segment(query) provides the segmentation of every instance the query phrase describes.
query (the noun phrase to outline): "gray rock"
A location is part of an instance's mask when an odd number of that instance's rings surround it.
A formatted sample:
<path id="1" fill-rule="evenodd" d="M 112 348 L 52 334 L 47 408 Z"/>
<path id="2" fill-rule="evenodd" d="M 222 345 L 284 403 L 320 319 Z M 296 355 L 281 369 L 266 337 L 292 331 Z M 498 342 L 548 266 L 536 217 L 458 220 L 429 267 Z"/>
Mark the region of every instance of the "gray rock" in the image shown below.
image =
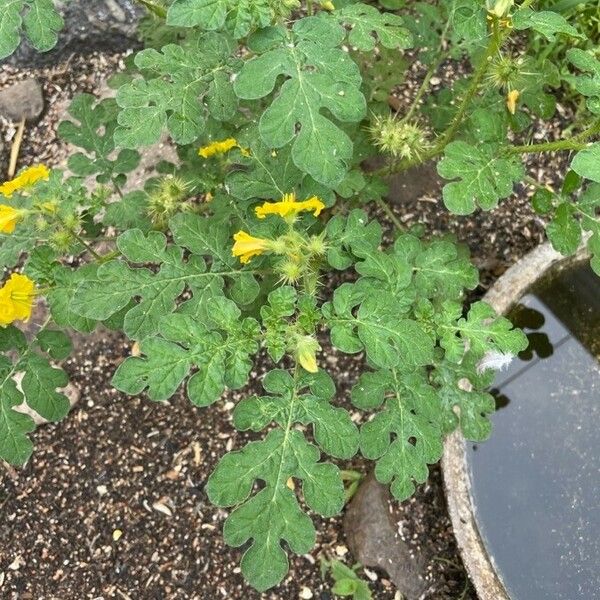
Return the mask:
<path id="1" fill-rule="evenodd" d="M 364 566 L 377 567 L 385 570 L 402 595 L 408 600 L 416 600 L 425 591 L 426 583 L 421 574 L 423 569 L 422 562 L 412 555 L 408 547 L 399 537 L 389 511 L 390 494 L 387 487 L 377 482 L 372 472 L 360 485 L 347 510 L 343 524 L 345 535 L 350 549 L 357 560 Z"/>
<path id="2" fill-rule="evenodd" d="M 20 121 L 24 116 L 27 121 L 35 121 L 42 113 L 44 106 L 44 101 L 41 84 L 34 78 L 30 78 L 16 83 L 5 89 L 0 92 L 0 116 L 12 121 Z"/>
<path id="3" fill-rule="evenodd" d="M 54 49 L 45 53 L 39 53 L 24 40 L 14 54 L 5 61 L 16 66 L 30 68 L 63 62 L 73 53 L 80 54 L 87 54 L 94 51 L 117 52 L 139 46 L 136 32 L 139 19 L 145 11 L 133 0 L 60 0 L 57 4 L 66 24 L 59 35 L 58 43 Z"/>

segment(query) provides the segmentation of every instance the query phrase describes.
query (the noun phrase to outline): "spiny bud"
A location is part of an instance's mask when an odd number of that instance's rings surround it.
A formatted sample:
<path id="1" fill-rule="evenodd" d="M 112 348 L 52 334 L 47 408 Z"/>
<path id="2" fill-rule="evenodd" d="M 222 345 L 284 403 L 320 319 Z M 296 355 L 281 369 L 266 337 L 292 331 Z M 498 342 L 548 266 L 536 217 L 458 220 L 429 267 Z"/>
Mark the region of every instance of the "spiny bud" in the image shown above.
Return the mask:
<path id="1" fill-rule="evenodd" d="M 277 270 L 281 277 L 282 283 L 292 285 L 296 284 L 302 276 L 302 269 L 300 265 L 296 262 L 288 259 L 280 262 L 277 266 Z"/>
<path id="2" fill-rule="evenodd" d="M 516 58 L 504 55 L 500 55 L 493 59 L 488 67 L 487 80 L 490 85 L 499 89 L 519 89 L 524 87 L 526 82 L 525 78 L 534 74 L 528 71 L 528 63 L 522 58 Z"/>
<path id="3" fill-rule="evenodd" d="M 306 247 L 309 253 L 314 256 L 321 256 L 325 254 L 327 250 L 327 245 L 322 234 L 318 236 L 311 236 L 308 241 Z"/>
<path id="4" fill-rule="evenodd" d="M 64 219 L 64 223 L 65 227 L 72 231 L 76 231 L 79 230 L 81 224 L 81 220 L 79 216 L 75 214 L 68 214 Z"/>
<path id="5" fill-rule="evenodd" d="M 330 12 L 335 10 L 335 5 L 329 0 L 321 0 L 321 7 L 325 10 L 330 11 Z"/>
<path id="6" fill-rule="evenodd" d="M 60 252 L 64 252 L 68 251 L 72 244 L 74 240 L 73 236 L 71 232 L 65 229 L 61 229 L 53 233 L 50 237 L 49 242 L 56 250 Z"/>
<path id="7" fill-rule="evenodd" d="M 425 131 L 416 123 L 404 122 L 395 118 L 393 115 L 387 116 L 375 116 L 374 120 L 369 130 L 375 144 L 380 147 L 383 151 L 403 160 L 418 160 L 429 147 Z"/>
<path id="8" fill-rule="evenodd" d="M 167 176 L 160 181 L 157 187 L 149 196 L 148 206 L 147 211 L 154 225 L 159 228 L 165 228 L 169 220 L 172 216 L 189 208 L 186 202 L 188 197 L 188 184 L 183 179 L 171 176 Z"/>
<path id="9" fill-rule="evenodd" d="M 49 225 L 47 221 L 41 216 L 39 216 L 35 221 L 35 228 L 39 231 L 41 232 L 46 230 L 47 229 Z"/>

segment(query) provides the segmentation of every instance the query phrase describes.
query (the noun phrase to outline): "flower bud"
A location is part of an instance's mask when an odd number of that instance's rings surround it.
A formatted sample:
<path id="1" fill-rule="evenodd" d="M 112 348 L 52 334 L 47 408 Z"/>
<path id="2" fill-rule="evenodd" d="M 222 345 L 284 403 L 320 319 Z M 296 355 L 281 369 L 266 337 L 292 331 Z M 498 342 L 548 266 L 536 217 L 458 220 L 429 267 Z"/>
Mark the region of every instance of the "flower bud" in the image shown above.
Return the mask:
<path id="1" fill-rule="evenodd" d="M 488 12 L 494 15 L 499 18 L 506 17 L 514 4 L 514 0 L 486 0 L 486 3 Z"/>
<path id="2" fill-rule="evenodd" d="M 322 349 L 315 338 L 309 335 L 298 337 L 296 344 L 296 357 L 297 361 L 307 372 L 312 373 L 318 372 L 318 367 L 316 359 L 316 352 Z"/>

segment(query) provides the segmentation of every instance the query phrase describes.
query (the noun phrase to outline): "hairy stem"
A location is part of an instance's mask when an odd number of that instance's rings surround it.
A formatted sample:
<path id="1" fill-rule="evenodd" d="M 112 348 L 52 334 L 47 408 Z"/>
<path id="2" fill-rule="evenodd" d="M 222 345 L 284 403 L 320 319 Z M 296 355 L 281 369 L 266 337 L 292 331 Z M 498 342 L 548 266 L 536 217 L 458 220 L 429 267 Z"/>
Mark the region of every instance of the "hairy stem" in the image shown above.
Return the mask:
<path id="1" fill-rule="evenodd" d="M 508 154 L 521 154 L 547 152 L 566 150 L 581 150 L 587 146 L 586 140 L 600 133 L 600 119 L 599 119 L 587 129 L 580 133 L 570 138 L 549 142 L 511 146 L 504 151 Z"/>

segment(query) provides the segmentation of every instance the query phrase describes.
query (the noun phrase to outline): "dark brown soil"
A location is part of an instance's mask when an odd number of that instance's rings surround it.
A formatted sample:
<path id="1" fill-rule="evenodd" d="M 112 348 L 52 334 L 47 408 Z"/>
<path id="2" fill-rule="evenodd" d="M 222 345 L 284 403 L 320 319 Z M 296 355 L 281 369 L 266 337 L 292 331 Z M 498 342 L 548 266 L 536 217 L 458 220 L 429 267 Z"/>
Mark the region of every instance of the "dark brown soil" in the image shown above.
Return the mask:
<path id="1" fill-rule="evenodd" d="M 281 586 L 261 596 L 244 585 L 238 567 L 241 551 L 224 546 L 220 530 L 227 513 L 210 505 L 203 486 L 222 453 L 243 445 L 247 438 L 233 429 L 230 412 L 241 394 L 228 393 L 212 410 L 194 409 L 180 392 L 168 404 L 154 404 L 142 397 L 129 398 L 110 388 L 110 374 L 131 349 L 125 341 L 95 335 L 65 366 L 81 391 L 81 401 L 62 424 L 41 426 L 34 435 L 35 454 L 24 469 L 16 471 L 0 465 L 0 597 L 12 600 L 153 599 L 252 599 L 261 597 L 276 600 L 300 598 L 331 599 L 331 581 L 321 579 L 318 558 L 324 552 L 352 565 L 341 528 L 342 516 L 326 520 L 315 518 L 319 542 L 310 556 L 291 556 L 291 571 Z M 494 212 L 461 218 L 449 215 L 440 202 L 439 183 L 426 191 L 397 189 L 392 207 L 403 224 L 424 223 L 429 234 L 452 232 L 469 245 L 482 272 L 483 286 L 474 293 L 480 296 L 495 278 L 543 239 L 543 225 L 532 212 L 523 189 Z M 425 597 L 432 600 L 476 598 L 465 576 L 446 510 L 439 468 L 433 467 L 430 479 L 411 500 L 393 508 L 397 516 L 399 533 L 415 551 L 426 557 L 429 589 Z M 27 130 L 21 155 L 23 165 L 44 160 L 55 166 L 65 158 L 65 147 L 54 139 L 57 118 L 75 91 L 97 91 L 106 75 L 120 63 L 121 55 L 73 58 L 70 63 L 35 73 L 43 82 L 48 108 L 37 128 Z M 324 348 L 328 369 L 338 384 L 338 402 L 347 404 L 348 392 L 361 366 L 361 357 L 340 356 L 328 347 Z M 362 573 L 370 579 L 375 600 L 401 600 L 383 572 L 369 570 Z M 531 166 L 537 178 L 550 179 L 561 167 L 548 163 Z M 0 76 L 0 88 L 28 74 L 7 69 Z M 0 124 L 0 133 L 8 142 L 14 131 L 11 124 Z M 258 391 L 260 373 L 252 374 L 252 389 Z M 363 471 L 367 468 L 359 459 L 350 466 Z M 384 214 L 379 217 L 392 229 Z"/>

